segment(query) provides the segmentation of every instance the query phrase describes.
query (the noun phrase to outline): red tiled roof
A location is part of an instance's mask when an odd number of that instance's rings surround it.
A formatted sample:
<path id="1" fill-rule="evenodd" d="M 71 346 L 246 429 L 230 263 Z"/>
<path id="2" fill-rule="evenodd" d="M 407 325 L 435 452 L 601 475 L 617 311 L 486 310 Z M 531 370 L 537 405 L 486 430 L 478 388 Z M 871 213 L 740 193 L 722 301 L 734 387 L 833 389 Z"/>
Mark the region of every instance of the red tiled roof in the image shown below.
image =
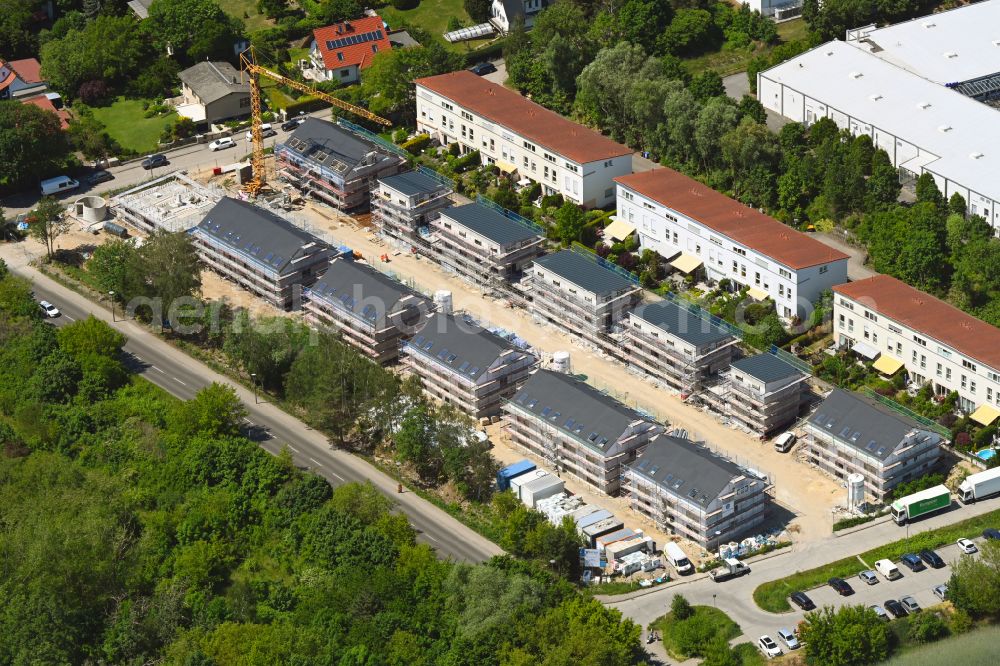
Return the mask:
<path id="1" fill-rule="evenodd" d="M 388 37 L 388 31 L 384 26 L 382 19 L 378 15 L 371 17 L 364 17 L 357 20 L 347 21 L 315 30 L 314 37 L 318 48 L 322 56 L 325 68 L 329 70 L 334 70 L 356 64 L 361 70 L 370 66 L 376 53 L 388 52 L 392 49 Z M 366 41 L 334 48 L 327 47 L 327 43 L 370 34 L 379 33 Z"/>
<path id="2" fill-rule="evenodd" d="M 32 104 L 44 110 L 49 111 L 57 115 L 60 118 L 62 130 L 68 128 L 69 113 L 64 109 L 56 109 L 50 99 L 43 95 L 18 100 L 24 104 Z"/>
<path id="3" fill-rule="evenodd" d="M 34 58 L 15 60 L 8 63 L 10 67 L 16 71 L 18 76 L 26 83 L 40 83 L 44 81 L 40 76 L 40 64 L 38 60 Z"/>
<path id="4" fill-rule="evenodd" d="M 636 192 L 703 224 L 735 241 L 795 270 L 847 259 L 847 255 L 758 211 L 730 198 L 687 176 L 669 168 L 659 168 L 654 170 L 617 177 L 615 181 Z"/>
<path id="5" fill-rule="evenodd" d="M 993 326 L 941 300 L 888 275 L 878 275 L 873 277 L 833 287 L 833 291 L 861 303 L 866 307 L 908 327 L 996 370 L 1000 370 L 1000 329 Z"/>
<path id="6" fill-rule="evenodd" d="M 556 153 L 581 164 L 630 154 L 632 150 L 589 128 L 571 121 L 529 100 L 516 92 L 464 70 L 418 79 L 414 83 L 430 90 L 443 97 Z"/>

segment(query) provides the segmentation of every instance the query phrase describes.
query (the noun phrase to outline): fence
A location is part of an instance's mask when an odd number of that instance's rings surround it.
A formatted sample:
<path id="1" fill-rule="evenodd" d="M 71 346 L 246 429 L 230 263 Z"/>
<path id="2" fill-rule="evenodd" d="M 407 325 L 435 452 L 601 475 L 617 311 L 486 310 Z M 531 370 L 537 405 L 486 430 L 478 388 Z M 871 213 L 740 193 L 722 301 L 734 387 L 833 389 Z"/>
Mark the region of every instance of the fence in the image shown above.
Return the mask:
<path id="1" fill-rule="evenodd" d="M 741 341 L 745 331 L 712 314 L 699 305 L 688 300 L 682 296 L 673 292 L 666 292 L 663 296 L 664 299 L 680 307 L 707 322 L 726 331 Z"/>
<path id="2" fill-rule="evenodd" d="M 366 129 L 341 118 L 337 120 L 338 125 L 375 143 L 387 150 L 408 159 L 412 157 L 410 153 L 378 135 Z"/>
<path id="3" fill-rule="evenodd" d="M 640 284 L 637 276 L 615 264 L 600 257 L 590 249 L 575 241 L 570 249 L 577 254 L 590 260 L 604 268 L 613 272 L 628 280 L 636 285 Z"/>
<path id="4" fill-rule="evenodd" d="M 862 387 L 861 393 L 888 408 L 919 423 L 929 430 L 937 433 L 946 439 L 951 438 L 951 433 L 948 429 L 932 420 L 918 414 L 898 403 L 878 393 L 867 387 Z"/>
<path id="5" fill-rule="evenodd" d="M 798 357 L 786 351 L 781 349 L 772 344 L 768 352 L 773 355 L 805 373 L 808 375 L 813 375 L 813 370 L 812 366 L 798 358 Z"/>
<path id="6" fill-rule="evenodd" d="M 443 175 L 436 171 L 421 165 L 422 166 L 417 166 L 416 171 L 436 181 L 449 189 L 454 190 L 456 185 L 455 181 Z"/>

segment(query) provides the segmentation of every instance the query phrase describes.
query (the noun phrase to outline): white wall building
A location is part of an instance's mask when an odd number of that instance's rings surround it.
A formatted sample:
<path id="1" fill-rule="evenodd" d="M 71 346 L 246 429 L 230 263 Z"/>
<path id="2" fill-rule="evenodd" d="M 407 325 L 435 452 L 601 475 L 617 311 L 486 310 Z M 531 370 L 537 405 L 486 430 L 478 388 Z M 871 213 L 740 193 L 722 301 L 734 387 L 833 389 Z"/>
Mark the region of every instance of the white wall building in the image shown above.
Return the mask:
<path id="1" fill-rule="evenodd" d="M 479 149 L 484 163 L 495 163 L 501 170 L 541 184 L 545 194 L 561 193 L 565 198 L 585 207 L 603 207 L 613 204 L 615 197 L 614 177 L 632 173 L 632 150 L 593 130 L 573 122 L 504 87 L 464 70 L 416 80 L 417 131 L 426 132 L 444 144 L 459 143 L 463 153 Z"/>
<path id="2" fill-rule="evenodd" d="M 523 16 L 525 28 L 531 28 L 535 18 L 540 11 L 551 4 L 551 0 L 493 0 L 490 11 L 490 22 L 502 33 L 509 32 L 518 16 Z"/>
<path id="3" fill-rule="evenodd" d="M 994 109 L 955 89 L 959 82 L 942 85 L 868 52 L 869 45 L 858 40 L 858 46 L 834 40 L 758 74 L 758 98 L 765 107 L 790 119 L 809 125 L 826 116 L 855 135 L 868 134 L 876 146 L 885 150 L 896 167 L 913 177 L 930 173 L 946 198 L 957 192 L 965 198 L 970 213 L 984 216 L 995 227 L 1000 226 L 1000 148 L 1000 114 Z M 964 72 L 1000 70 L 1000 34 L 995 35 L 988 66 L 967 68 Z M 965 35 L 954 34 L 955 48 L 938 55 L 946 61 L 966 62 L 959 53 Z M 994 81 L 969 82 L 971 95 L 981 88 L 988 97 L 991 84 L 1000 92 L 1000 78 Z M 915 55 L 907 61 L 913 67 L 924 67 L 930 76 L 943 76 L 938 67 L 923 64 Z"/>
<path id="4" fill-rule="evenodd" d="M 875 367 L 885 374 L 893 374 L 904 366 L 912 381 L 922 384 L 930 383 L 938 396 L 954 391 L 958 393 L 962 409 L 971 412 L 986 405 L 975 420 L 996 419 L 1000 413 L 1000 330 L 936 298 L 887 275 L 879 276 L 834 287 L 834 339 L 837 345 L 860 349 L 870 356 L 877 356 Z"/>
<path id="5" fill-rule="evenodd" d="M 773 298 L 779 315 L 787 318 L 806 315 L 824 290 L 847 281 L 847 255 L 828 246 L 671 169 L 663 168 L 618 178 L 618 218 L 637 228 L 642 247 L 657 251 L 687 273 L 703 266 L 709 279 L 717 281 L 725 278 L 749 288 L 749 296 L 759 300 Z"/>
<path id="6" fill-rule="evenodd" d="M 745 0 L 743 4 L 748 5 L 751 10 L 759 12 L 763 16 L 773 18 L 778 21 L 782 21 L 802 15 L 802 0 Z"/>

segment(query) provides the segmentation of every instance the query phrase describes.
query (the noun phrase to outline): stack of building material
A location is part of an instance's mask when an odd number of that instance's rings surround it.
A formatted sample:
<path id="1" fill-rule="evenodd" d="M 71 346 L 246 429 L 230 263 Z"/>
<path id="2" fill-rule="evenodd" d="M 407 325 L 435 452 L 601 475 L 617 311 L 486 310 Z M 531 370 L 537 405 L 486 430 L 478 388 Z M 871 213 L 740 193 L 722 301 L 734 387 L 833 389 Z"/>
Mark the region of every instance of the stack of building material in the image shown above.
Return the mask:
<path id="1" fill-rule="evenodd" d="M 581 528 L 582 534 L 588 543 L 589 547 L 596 547 L 596 540 L 600 537 L 619 530 L 623 529 L 623 523 L 613 516 L 609 516 L 586 526 Z"/>
<path id="2" fill-rule="evenodd" d="M 570 496 L 565 493 L 561 492 L 540 501 L 536 504 L 536 509 L 547 516 L 548 520 L 554 525 L 559 525 L 564 517 L 570 516 L 583 505 L 583 500 L 577 496 Z"/>
<path id="3" fill-rule="evenodd" d="M 542 476 L 520 486 L 520 498 L 521 502 L 530 508 L 536 508 L 537 503 L 541 500 L 563 492 L 565 488 L 565 483 L 559 478 L 553 475 L 547 473 Z"/>

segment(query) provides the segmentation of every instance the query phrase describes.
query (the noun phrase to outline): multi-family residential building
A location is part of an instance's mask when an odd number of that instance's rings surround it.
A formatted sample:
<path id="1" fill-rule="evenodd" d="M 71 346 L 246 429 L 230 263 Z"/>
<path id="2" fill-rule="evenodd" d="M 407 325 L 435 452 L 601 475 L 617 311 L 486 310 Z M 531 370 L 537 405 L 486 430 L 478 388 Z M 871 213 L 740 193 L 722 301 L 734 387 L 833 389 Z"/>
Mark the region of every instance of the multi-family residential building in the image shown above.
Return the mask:
<path id="1" fill-rule="evenodd" d="M 489 287 L 502 287 L 521 278 L 524 270 L 543 252 L 545 230 L 516 214 L 481 203 L 470 203 L 444 209 L 432 225 L 434 232 L 430 240 L 431 250 L 437 261 L 476 284 Z"/>
<path id="2" fill-rule="evenodd" d="M 278 175 L 306 194 L 311 194 L 340 210 L 351 211 L 367 208 L 370 204 L 370 194 L 379 178 L 395 174 L 405 168 L 406 162 L 404 158 L 375 142 L 340 125 L 309 117 L 282 142 L 275 145 L 276 168 Z"/>
<path id="3" fill-rule="evenodd" d="M 870 397 L 838 389 L 834 390 L 805 422 L 801 450 L 810 462 L 843 482 L 851 474 L 863 474 L 866 498 L 876 503 L 884 503 L 890 491 L 898 485 L 929 473 L 936 468 L 941 458 L 943 437 L 904 414 Z"/>
<path id="4" fill-rule="evenodd" d="M 225 197 L 210 209 L 203 220 L 188 232 L 192 237 L 199 257 L 209 268 L 279 308 L 288 310 L 297 305 L 296 287 L 306 287 L 311 285 L 328 264 L 333 252 L 329 246 L 275 214 L 250 203 Z"/>
<path id="5" fill-rule="evenodd" d="M 685 393 L 693 393 L 707 381 L 728 369 L 736 352 L 737 338 L 721 324 L 714 323 L 705 315 L 699 315 L 666 299 L 660 302 L 643 304 L 630 313 L 624 327 L 624 346 L 628 365 L 665 383 L 673 389 Z"/>
<path id="6" fill-rule="evenodd" d="M 945 395 L 953 391 L 958 392 L 960 408 L 968 412 L 985 407 L 976 420 L 989 416 L 991 423 L 1000 413 L 1000 330 L 931 295 L 918 290 L 890 276 L 878 275 L 834 288 L 834 340 L 840 347 L 848 347 L 875 361 L 875 367 L 884 374 L 892 375 L 904 367 L 911 381 L 932 386 L 936 395 Z"/>
<path id="7" fill-rule="evenodd" d="M 418 333 L 403 343 L 403 363 L 410 371 L 421 379 L 424 391 L 435 399 L 452 404 L 462 411 L 476 418 L 497 415 L 500 411 L 503 400 L 513 395 L 537 363 L 537 359 L 531 354 L 516 347 L 509 341 L 485 329 L 466 316 L 434 313 Z"/>
<path id="8" fill-rule="evenodd" d="M 453 203 L 450 197 L 453 189 L 446 179 L 427 169 L 421 167 L 414 171 L 409 171 L 378 179 L 378 186 L 372 192 L 371 205 L 373 221 L 384 235 L 411 245 L 426 243 L 420 236 L 420 228 L 429 228 L 430 224 L 442 211 Z"/>
<path id="9" fill-rule="evenodd" d="M 766 108 L 807 126 L 825 117 L 855 135 L 867 134 L 877 148 L 884 149 L 894 165 L 906 179 L 930 173 L 947 199 L 957 192 L 965 199 L 969 213 L 983 216 L 994 228 L 1000 227 L 1000 185 L 994 175 L 1000 170 L 1000 117 L 992 106 L 1000 96 L 1000 62 L 995 25 L 1000 24 L 1000 1 L 986 0 L 888 26 L 867 25 L 848 30 L 845 41 L 833 40 L 757 74 L 757 97 Z"/>
<path id="10" fill-rule="evenodd" d="M 463 70 L 416 80 L 417 128 L 444 144 L 458 143 L 463 152 L 480 151 L 483 162 L 497 165 L 501 171 L 540 183 L 544 194 L 562 194 L 566 199 L 586 207 L 603 207 L 613 203 L 615 196 L 614 178 L 632 172 L 632 150 L 595 131 L 571 121 L 529 100 L 516 92 L 467 71 Z"/>
<path id="11" fill-rule="evenodd" d="M 770 353 L 765 352 L 736 361 L 731 365 L 728 388 L 724 398 L 727 414 L 752 432 L 763 437 L 795 421 L 808 393 L 808 376 L 800 369 Z"/>
<path id="12" fill-rule="evenodd" d="M 532 270 L 530 311 L 534 317 L 555 325 L 567 333 L 600 348 L 608 345 L 608 334 L 642 299 L 641 288 L 633 277 L 601 259 L 569 248 L 535 260 Z"/>
<path id="13" fill-rule="evenodd" d="M 432 308 L 431 301 L 419 293 L 371 267 L 347 258 L 335 258 L 311 288 L 304 289 L 305 300 L 303 307 L 308 322 L 314 325 L 331 327 L 340 333 L 343 340 L 376 362 L 384 364 L 397 361 L 401 341 L 410 337 L 422 325 Z"/>
<path id="14" fill-rule="evenodd" d="M 616 178 L 618 189 L 617 218 L 635 227 L 639 234 L 641 246 L 656 251 L 685 273 L 703 270 L 708 279 L 717 282 L 727 278 L 736 286 L 749 288 L 748 295 L 756 300 L 773 299 L 778 315 L 787 318 L 806 316 L 825 290 L 847 281 L 848 256 L 752 208 L 735 201 L 699 182 L 669 168 L 661 168 Z"/>
<path id="15" fill-rule="evenodd" d="M 310 49 L 310 75 L 315 79 L 349 84 L 360 81 L 362 71 L 371 65 L 377 54 L 389 52 L 391 48 L 388 32 L 380 16 L 374 15 L 338 23 L 314 30 L 314 37 Z"/>
<path id="16" fill-rule="evenodd" d="M 726 542 L 733 541 L 751 533 L 765 520 L 769 497 L 767 482 L 732 462 L 689 440 L 670 435 L 660 435 L 652 440 L 637 460 L 626 468 L 624 484 L 632 509 L 652 519 L 661 530 L 680 535 L 697 543 L 711 552 Z"/>
<path id="17" fill-rule="evenodd" d="M 660 424 L 636 412 L 595 388 L 568 375 L 547 370 L 538 370 L 530 376 L 521 389 L 504 406 L 505 429 L 514 444 L 543 459 L 560 473 L 566 473 L 609 495 L 618 495 L 625 465 L 634 460 L 638 451 L 664 429 Z"/>

